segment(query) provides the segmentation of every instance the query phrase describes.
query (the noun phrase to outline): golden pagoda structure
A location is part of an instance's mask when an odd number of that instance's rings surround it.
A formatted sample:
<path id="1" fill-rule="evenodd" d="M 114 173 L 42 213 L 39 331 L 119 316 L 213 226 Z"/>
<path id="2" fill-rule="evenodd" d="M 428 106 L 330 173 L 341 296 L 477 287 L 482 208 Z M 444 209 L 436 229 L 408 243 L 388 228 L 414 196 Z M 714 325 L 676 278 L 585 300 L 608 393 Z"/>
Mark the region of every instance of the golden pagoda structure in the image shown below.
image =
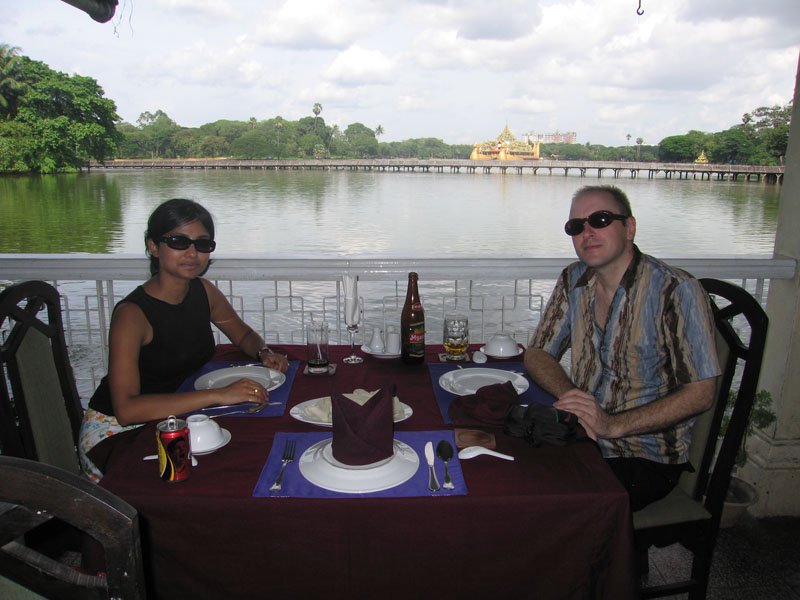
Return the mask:
<path id="1" fill-rule="evenodd" d="M 521 141 L 518 141 L 510 131 L 507 124 L 496 140 L 490 140 L 474 144 L 470 157 L 471 160 L 539 160 L 539 142 L 534 140 L 533 144 Z"/>
<path id="2" fill-rule="evenodd" d="M 709 162 L 708 159 L 705 154 L 704 150 L 701 150 L 701 151 L 700 155 L 696 158 L 694 162 L 700 164 L 706 164 Z"/>

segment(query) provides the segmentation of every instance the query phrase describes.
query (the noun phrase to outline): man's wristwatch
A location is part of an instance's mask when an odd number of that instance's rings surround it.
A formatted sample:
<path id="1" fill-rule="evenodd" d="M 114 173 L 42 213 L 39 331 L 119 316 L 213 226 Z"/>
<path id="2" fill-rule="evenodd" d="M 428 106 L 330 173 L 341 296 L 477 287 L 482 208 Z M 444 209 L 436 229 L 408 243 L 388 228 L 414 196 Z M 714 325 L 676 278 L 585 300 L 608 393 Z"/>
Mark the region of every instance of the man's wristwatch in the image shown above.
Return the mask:
<path id="1" fill-rule="evenodd" d="M 265 345 L 257 351 L 256 355 L 256 359 L 260 362 L 264 362 L 262 360 L 262 356 L 266 354 L 269 355 L 269 354 L 273 354 L 273 352 L 269 347 Z"/>

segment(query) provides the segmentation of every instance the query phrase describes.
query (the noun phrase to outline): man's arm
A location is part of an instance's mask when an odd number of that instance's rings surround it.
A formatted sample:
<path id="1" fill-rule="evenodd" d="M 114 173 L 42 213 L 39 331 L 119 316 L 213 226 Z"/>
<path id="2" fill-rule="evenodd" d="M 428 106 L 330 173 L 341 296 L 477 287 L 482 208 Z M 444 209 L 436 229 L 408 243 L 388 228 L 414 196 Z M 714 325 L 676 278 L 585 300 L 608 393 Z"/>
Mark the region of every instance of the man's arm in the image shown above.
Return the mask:
<path id="1" fill-rule="evenodd" d="M 553 406 L 576 414 L 589 435 L 595 438 L 618 438 L 661 430 L 701 413 L 710 408 L 713 404 L 716 387 L 716 377 L 685 384 L 674 392 L 645 405 L 611 415 L 605 412 L 594 398 L 578 391 L 564 393 Z"/>
<path id="2" fill-rule="evenodd" d="M 547 352 L 539 348 L 527 347 L 524 358 L 524 365 L 527 370 L 536 383 L 546 391 L 555 396 L 559 397 L 566 392 L 575 387 L 559 362 L 551 355 Z"/>

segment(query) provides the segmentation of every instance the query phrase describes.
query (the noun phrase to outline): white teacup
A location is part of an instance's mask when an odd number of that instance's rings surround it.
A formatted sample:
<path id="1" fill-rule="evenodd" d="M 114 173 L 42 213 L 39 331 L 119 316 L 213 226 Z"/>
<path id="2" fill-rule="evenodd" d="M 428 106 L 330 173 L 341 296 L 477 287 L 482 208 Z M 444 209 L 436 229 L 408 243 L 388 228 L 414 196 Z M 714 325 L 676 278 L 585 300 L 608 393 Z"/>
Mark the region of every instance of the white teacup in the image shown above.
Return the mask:
<path id="1" fill-rule="evenodd" d="M 190 444 L 192 452 L 204 452 L 215 448 L 221 444 L 223 439 L 221 429 L 219 425 L 207 415 L 199 414 L 188 416 L 187 421 L 190 432 Z"/>
<path id="2" fill-rule="evenodd" d="M 497 357 L 511 357 L 516 356 L 519 352 L 519 347 L 516 341 L 511 335 L 504 333 L 497 333 L 491 337 L 485 346 L 485 352 L 489 355 Z"/>

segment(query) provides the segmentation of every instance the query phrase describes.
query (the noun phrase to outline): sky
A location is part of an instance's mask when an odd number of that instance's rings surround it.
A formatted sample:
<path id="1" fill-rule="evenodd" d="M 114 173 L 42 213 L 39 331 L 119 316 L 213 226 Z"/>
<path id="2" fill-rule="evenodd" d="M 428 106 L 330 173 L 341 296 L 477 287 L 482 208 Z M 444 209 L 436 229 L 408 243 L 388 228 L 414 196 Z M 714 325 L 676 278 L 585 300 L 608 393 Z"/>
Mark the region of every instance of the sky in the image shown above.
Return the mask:
<path id="1" fill-rule="evenodd" d="M 658 144 L 663 138 L 696 130 L 715 133 L 740 123 L 743 115 L 760 106 L 787 105 L 793 94 L 800 50 L 800 0 L 641 0 L 642 15 L 637 14 L 640 0 L 175 0 L 120 0 L 115 17 L 103 25 L 61 0 L 0 0 L 0 40 L 58 71 L 93 77 L 114 102 L 122 120 L 135 124 L 141 112 L 162 110 L 181 126 L 194 127 L 220 119 L 263 120 L 279 116 L 293 121 L 311 115 L 314 104 L 321 103 L 324 122 L 344 128 L 355 121 L 384 131 L 381 142 L 433 136 L 450 144 L 471 144 L 496 138 L 507 124 L 514 136 L 574 131 L 578 142 L 623 147 L 641 137 L 644 144 Z"/>

